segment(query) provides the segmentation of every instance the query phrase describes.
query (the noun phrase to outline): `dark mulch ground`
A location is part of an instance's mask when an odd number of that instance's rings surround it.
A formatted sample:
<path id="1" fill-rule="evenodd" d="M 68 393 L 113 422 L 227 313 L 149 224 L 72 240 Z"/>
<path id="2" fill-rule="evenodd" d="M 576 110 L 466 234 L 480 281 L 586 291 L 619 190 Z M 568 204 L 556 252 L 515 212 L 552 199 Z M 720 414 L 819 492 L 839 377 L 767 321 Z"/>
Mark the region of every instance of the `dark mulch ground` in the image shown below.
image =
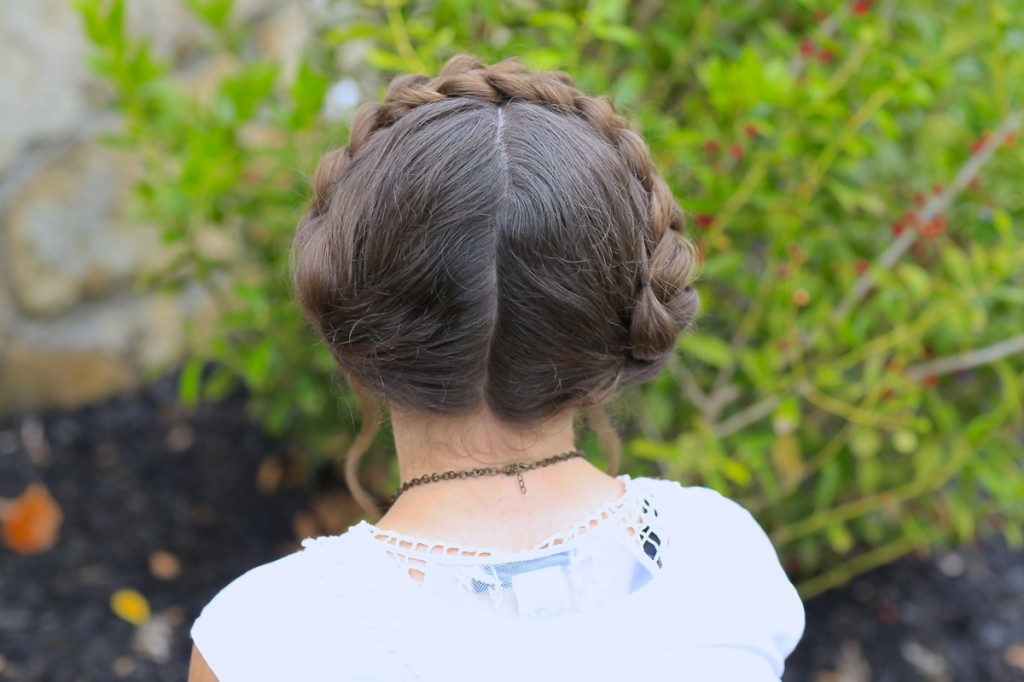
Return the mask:
<path id="1" fill-rule="evenodd" d="M 57 546 L 35 556 L 20 556 L 0 547 L 0 681 L 80 682 L 119 679 L 156 682 L 185 680 L 190 646 L 187 629 L 209 597 L 234 577 L 295 547 L 295 534 L 339 524 L 350 509 L 309 494 L 303 484 L 310 476 L 268 463 L 288 461 L 280 447 L 266 439 L 245 417 L 239 398 L 188 413 L 175 405 L 173 383 L 164 380 L 136 394 L 71 413 L 24 416 L 0 421 L 0 497 L 15 497 L 29 482 L 45 482 L 64 510 L 65 522 Z M 1024 556 L 992 543 L 924 560 L 907 560 L 856 579 L 850 586 L 810 601 L 806 637 L 789 663 L 785 682 L 1024 681 Z M 115 590 L 133 588 L 148 598 L 155 616 L 142 631 L 113 615 L 108 601 Z M 181 563 L 180 574 L 167 580 L 154 577 L 149 558 L 156 551 L 168 552 Z"/>

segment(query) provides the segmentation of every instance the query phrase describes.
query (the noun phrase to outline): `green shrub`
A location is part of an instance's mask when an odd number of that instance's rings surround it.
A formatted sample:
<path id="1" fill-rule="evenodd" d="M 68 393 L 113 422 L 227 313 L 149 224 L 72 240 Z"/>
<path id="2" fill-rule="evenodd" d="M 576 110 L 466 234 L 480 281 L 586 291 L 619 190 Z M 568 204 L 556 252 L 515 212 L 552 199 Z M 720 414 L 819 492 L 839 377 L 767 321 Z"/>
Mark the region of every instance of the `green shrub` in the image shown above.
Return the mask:
<path id="1" fill-rule="evenodd" d="M 319 116 L 339 51 L 361 43 L 382 84 L 393 72 L 432 72 L 452 54 L 470 51 L 489 61 L 515 55 L 534 68 L 564 68 L 590 91 L 607 92 L 637 121 L 689 215 L 691 230 L 705 260 L 700 288 L 705 314 L 667 373 L 625 399 L 621 408 L 628 469 L 715 487 L 757 512 L 807 596 L 912 551 L 999 531 L 1020 546 L 1024 501 L 1024 231 L 1024 156 L 1015 142 L 1024 104 L 1024 0 L 847 3 L 713 0 L 476 3 L 465 0 L 381 0 L 361 7 L 361 21 L 323 29 L 290 85 L 275 67 L 251 56 L 245 27 L 230 23 L 230 1 L 188 0 L 212 28 L 211 52 L 234 54 L 240 66 L 204 102 L 186 98 L 169 64 L 156 63 L 144 45 L 124 37 L 120 2 L 86 0 L 80 10 L 96 51 L 95 67 L 115 85 L 126 126 L 120 141 L 139 150 L 149 169 L 139 189 L 143 207 L 182 250 L 168 281 L 198 278 L 229 289 L 234 306 L 209 357 L 218 367 L 206 391 L 243 381 L 268 428 L 334 447 L 349 412 L 347 393 L 334 389 L 331 361 L 307 331 L 290 299 L 286 263 L 290 236 L 308 195 L 305 178 L 326 146 L 342 142 L 345 130 Z M 201 236 L 210 230 L 231 232 L 241 247 L 220 261 L 203 253 Z M 198 397 L 200 365 L 193 361 L 183 374 L 184 395 Z"/>

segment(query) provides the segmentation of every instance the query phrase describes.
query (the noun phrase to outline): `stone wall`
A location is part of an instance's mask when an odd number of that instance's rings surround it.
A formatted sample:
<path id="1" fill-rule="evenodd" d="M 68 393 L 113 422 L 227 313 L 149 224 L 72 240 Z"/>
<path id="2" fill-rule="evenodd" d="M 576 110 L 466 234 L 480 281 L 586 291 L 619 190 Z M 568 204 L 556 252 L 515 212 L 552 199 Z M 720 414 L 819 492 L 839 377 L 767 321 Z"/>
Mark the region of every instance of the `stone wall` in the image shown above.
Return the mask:
<path id="1" fill-rule="evenodd" d="M 138 164 L 131 154 L 102 145 L 97 135 L 117 128 L 117 120 L 107 106 L 108 92 L 86 67 L 87 45 L 71 0 L 11 0 L 0 4 L 0 413 L 81 405 L 133 387 L 149 373 L 172 364 L 186 349 L 185 321 L 208 322 L 217 314 L 201 287 L 195 286 L 178 295 L 156 294 L 139 286 L 140 278 L 158 269 L 169 257 L 154 228 L 133 220 L 127 205 Z M 184 10 L 184 0 L 128 0 L 128 22 L 134 32 L 150 38 L 158 55 L 188 66 L 188 74 L 206 73 L 202 52 L 204 29 Z M 236 3 L 236 20 L 256 23 L 257 48 L 291 67 L 311 32 L 308 3 L 241 0 Z"/>

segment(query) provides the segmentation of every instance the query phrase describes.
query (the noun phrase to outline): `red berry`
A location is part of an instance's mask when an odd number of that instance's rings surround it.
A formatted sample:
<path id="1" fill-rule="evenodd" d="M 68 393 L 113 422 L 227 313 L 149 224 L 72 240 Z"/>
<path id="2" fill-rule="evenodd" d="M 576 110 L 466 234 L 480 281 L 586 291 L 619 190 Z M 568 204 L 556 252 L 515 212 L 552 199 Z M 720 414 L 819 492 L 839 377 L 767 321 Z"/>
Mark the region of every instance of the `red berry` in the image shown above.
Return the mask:
<path id="1" fill-rule="evenodd" d="M 798 307 L 804 307 L 808 305 L 810 301 L 810 294 L 804 289 L 796 289 L 792 295 L 792 302 Z"/>
<path id="2" fill-rule="evenodd" d="M 937 195 L 942 193 L 945 187 L 940 183 L 934 183 L 931 188 L 933 193 Z"/>
<path id="3" fill-rule="evenodd" d="M 714 216 L 710 214 L 697 214 L 695 218 L 696 226 L 702 229 L 706 229 L 712 225 L 714 221 Z"/>
<path id="4" fill-rule="evenodd" d="M 791 268 L 788 264 L 783 264 L 778 267 L 777 271 L 777 275 L 780 279 L 784 279 L 788 278 L 791 274 Z"/>
<path id="5" fill-rule="evenodd" d="M 889 602 L 883 602 L 880 606 L 878 612 L 878 617 L 881 622 L 886 624 L 890 624 L 896 621 L 899 616 L 899 612 L 896 606 Z"/>
<path id="6" fill-rule="evenodd" d="M 991 136 L 991 134 L 986 131 L 972 142 L 970 148 L 972 154 L 977 154 L 981 152 L 988 143 Z"/>
<path id="7" fill-rule="evenodd" d="M 806 57 L 810 57 L 814 55 L 816 51 L 815 43 L 809 39 L 805 39 L 800 42 L 799 50 L 802 56 Z"/>
<path id="8" fill-rule="evenodd" d="M 922 235 L 927 238 L 933 238 L 944 233 L 946 228 L 946 223 L 945 218 L 938 216 L 919 228 Z"/>
<path id="9" fill-rule="evenodd" d="M 870 11 L 872 2 L 869 0 L 855 0 L 852 4 L 851 10 L 854 16 L 861 17 L 865 16 Z"/>
<path id="10" fill-rule="evenodd" d="M 854 270 L 857 275 L 862 275 L 868 270 L 870 265 L 868 261 L 864 259 L 857 259 L 854 263 Z"/>
<path id="11" fill-rule="evenodd" d="M 748 138 L 753 139 L 757 138 L 760 134 L 760 132 L 756 125 L 752 124 L 747 124 L 744 129 L 745 134 Z"/>
<path id="12" fill-rule="evenodd" d="M 1017 144 L 1018 138 L 1015 133 L 1008 133 L 1005 137 L 1003 141 L 1004 146 L 1009 147 L 1013 147 Z"/>
<path id="13" fill-rule="evenodd" d="M 913 200 L 915 205 L 919 208 L 924 206 L 926 199 L 924 194 L 920 192 L 914 194 Z"/>
<path id="14" fill-rule="evenodd" d="M 741 160 L 745 155 L 745 150 L 743 146 L 739 143 L 735 143 L 730 146 L 729 154 L 733 159 L 737 160 Z"/>
<path id="15" fill-rule="evenodd" d="M 720 146 L 718 142 L 714 140 L 710 140 L 703 144 L 703 149 L 704 153 L 710 156 L 717 154 L 720 150 Z"/>
<path id="16" fill-rule="evenodd" d="M 821 64 L 828 64 L 832 62 L 836 58 L 836 54 L 832 51 L 827 49 L 822 49 L 817 53 L 816 57 L 817 61 Z"/>
<path id="17" fill-rule="evenodd" d="M 929 374 L 922 378 L 922 383 L 929 388 L 935 388 L 938 384 L 938 377 L 934 374 Z"/>
<path id="18" fill-rule="evenodd" d="M 901 235 L 905 231 L 906 225 L 902 220 L 897 220 L 892 224 L 891 228 L 891 232 L 892 236 L 897 237 Z"/>

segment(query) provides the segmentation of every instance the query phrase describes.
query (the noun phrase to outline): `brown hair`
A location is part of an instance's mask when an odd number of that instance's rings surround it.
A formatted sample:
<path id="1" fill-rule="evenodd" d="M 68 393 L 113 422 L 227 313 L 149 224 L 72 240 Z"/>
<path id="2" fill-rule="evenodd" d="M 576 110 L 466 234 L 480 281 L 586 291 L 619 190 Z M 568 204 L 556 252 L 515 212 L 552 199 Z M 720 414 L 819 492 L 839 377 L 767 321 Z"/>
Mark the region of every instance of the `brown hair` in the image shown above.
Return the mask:
<path id="1" fill-rule="evenodd" d="M 681 236 L 684 216 L 658 173 L 645 143 L 608 101 L 583 95 L 564 72 L 532 72 L 513 60 L 486 67 L 470 56 L 450 59 L 437 77 L 401 76 L 392 81 L 384 102 L 364 105 L 353 120 L 348 146 L 328 153 L 315 173 L 313 203 L 299 224 L 294 247 L 294 278 L 298 299 L 350 379 L 385 403 L 427 413 L 459 414 L 483 407 L 512 424 L 534 424 L 567 408 L 601 405 L 620 387 L 655 377 L 674 348 L 677 336 L 694 318 L 700 301 L 691 286 L 696 270 L 692 248 Z"/>

